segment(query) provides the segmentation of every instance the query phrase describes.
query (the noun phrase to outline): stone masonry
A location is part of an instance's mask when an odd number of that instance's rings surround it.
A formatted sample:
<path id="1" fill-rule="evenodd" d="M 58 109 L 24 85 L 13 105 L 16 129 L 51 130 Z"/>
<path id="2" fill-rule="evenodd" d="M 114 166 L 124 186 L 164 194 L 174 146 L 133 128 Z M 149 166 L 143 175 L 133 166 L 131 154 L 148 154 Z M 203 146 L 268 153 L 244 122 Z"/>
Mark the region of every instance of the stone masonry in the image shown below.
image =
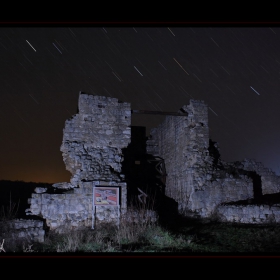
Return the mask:
<path id="1" fill-rule="evenodd" d="M 100 96 L 96 96 L 80 93 L 78 106 L 79 113 L 73 116 L 73 118 L 65 122 L 65 127 L 63 131 L 63 141 L 60 149 L 62 153 L 63 159 L 67 170 L 71 172 L 72 176 L 70 181 L 73 187 L 77 187 L 79 182 L 83 180 L 89 181 L 98 180 L 107 182 L 112 181 L 120 182 L 122 180 L 120 174 L 121 170 L 122 154 L 121 149 L 127 146 L 130 141 L 131 109 L 129 103 L 123 103 L 114 98 Z"/>
<path id="2" fill-rule="evenodd" d="M 268 205 L 248 205 L 244 206 L 236 205 L 220 205 L 217 209 L 216 214 L 220 221 L 232 222 L 252 224 L 273 223 L 280 223 L 280 209 L 279 205 L 270 206 Z"/>
<path id="3" fill-rule="evenodd" d="M 29 201 L 31 208 L 26 210 L 28 215 L 38 215 L 45 219 L 47 225 L 51 230 L 67 224 L 71 227 L 92 226 L 92 216 L 95 216 L 94 220 L 118 220 L 120 213 L 125 213 L 127 206 L 127 189 L 123 174 L 121 174 L 121 163 L 123 159 L 122 148 L 126 147 L 130 142 L 131 109 L 129 103 L 122 102 L 115 98 L 100 96 L 90 95 L 80 92 L 78 104 L 78 113 L 65 122 L 62 144 L 60 148 L 66 168 L 72 175 L 70 182 L 57 183 L 53 185 L 54 188 L 65 192 L 58 194 L 46 193 L 47 190 L 37 189 Z M 120 193 L 120 207 L 108 206 L 101 206 L 93 207 L 93 186 L 103 186 L 119 187 Z"/>
<path id="4" fill-rule="evenodd" d="M 260 162 L 256 162 L 255 160 L 249 159 L 245 159 L 240 162 L 242 168 L 247 171 L 254 171 L 261 176 L 262 192 L 263 195 L 276 193 L 280 191 L 280 177 L 275 174 L 271 169 L 267 168 L 265 168 L 263 164 Z"/>
<path id="5" fill-rule="evenodd" d="M 10 240 L 8 239 L 16 240 L 20 239 L 25 240 L 30 243 L 31 242 L 44 242 L 45 232 L 43 228 L 43 221 L 36 220 L 20 219 L 16 219 L 4 222 L 0 222 L 0 224 L 1 232 L 0 230 L 1 239 Z"/>
<path id="6" fill-rule="evenodd" d="M 185 105 L 177 112 L 186 113 L 181 116 L 174 116 L 168 115 L 158 127 L 151 130 L 150 136 L 146 143 L 146 155 L 156 156 L 164 159 L 167 174 L 164 191 L 164 195 L 174 200 L 178 205 L 178 212 L 183 215 L 207 218 L 217 216 L 223 221 L 235 221 L 246 223 L 263 223 L 271 221 L 280 222 L 280 207 L 276 203 L 271 210 L 269 205 L 261 205 L 263 196 L 269 194 L 280 193 L 280 177 L 260 163 L 248 159 L 238 162 L 228 163 L 220 159 L 218 143 L 214 142 L 209 138 L 208 115 L 208 106 L 202 101 L 191 99 L 189 105 Z M 117 221 L 120 216 L 127 211 L 127 184 L 122 169 L 122 162 L 124 158 L 122 150 L 128 146 L 131 140 L 131 108 L 129 103 L 119 101 L 115 98 L 85 94 L 80 91 L 78 105 L 78 113 L 65 122 L 62 144 L 60 148 L 66 168 L 72 175 L 70 182 L 55 183 L 52 187 L 60 193 L 50 193 L 47 189 L 37 188 L 29 200 L 30 208 L 26 210 L 28 215 L 37 215 L 43 218 L 50 229 L 57 229 L 64 224 L 70 227 L 92 226 L 93 221 L 104 221 L 112 220 Z M 120 196 L 120 207 L 110 206 L 103 206 L 93 207 L 93 186 L 109 186 L 119 188 Z M 246 201 L 256 201 L 255 205 L 249 205 Z"/>
<path id="7" fill-rule="evenodd" d="M 230 203 L 240 201 L 254 199 L 254 184 L 251 173 L 255 172 L 257 176 L 261 176 L 262 194 L 280 192 L 280 177 L 275 175 L 271 170 L 264 168 L 261 163 L 257 163 L 253 160 L 245 160 L 237 164 L 240 165 L 235 167 L 236 163 L 227 163 L 222 161 L 210 152 L 209 143 L 208 112 L 208 106 L 202 101 L 190 100 L 190 104 L 181 108 L 179 112 L 187 112 L 189 116 L 167 116 L 163 122 L 156 128 L 152 129 L 150 138 L 147 142 L 147 152 L 155 156 L 159 156 L 164 159 L 167 173 L 166 188 L 166 195 L 174 199 L 178 204 L 178 209 L 181 214 L 188 216 L 192 216 L 205 218 L 213 216 L 220 209 L 224 221 L 232 221 L 232 213 L 236 210 L 237 214 L 239 208 L 243 209 L 245 205 L 241 207 L 226 206 L 226 203 Z M 240 222 L 252 222 L 252 209 L 256 210 L 255 216 L 258 217 L 259 208 L 254 208 L 250 207 L 251 210 L 246 212 L 250 216 Z M 214 146 L 218 154 L 219 149 L 217 145 Z M 233 170 L 240 174 L 233 176 Z M 259 222 L 263 222 L 267 219 L 258 219 Z M 226 211 L 227 207 L 231 208 L 230 212 Z"/>

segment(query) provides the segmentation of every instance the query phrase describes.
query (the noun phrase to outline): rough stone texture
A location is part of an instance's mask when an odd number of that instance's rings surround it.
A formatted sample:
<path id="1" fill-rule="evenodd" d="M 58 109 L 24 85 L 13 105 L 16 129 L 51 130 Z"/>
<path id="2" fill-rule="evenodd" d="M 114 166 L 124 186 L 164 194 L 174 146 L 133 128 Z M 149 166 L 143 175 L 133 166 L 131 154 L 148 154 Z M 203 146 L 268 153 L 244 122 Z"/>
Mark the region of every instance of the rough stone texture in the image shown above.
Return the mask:
<path id="1" fill-rule="evenodd" d="M 251 181 L 247 181 L 239 179 L 226 178 L 218 180 L 212 182 L 205 180 L 205 185 L 204 189 L 194 191 L 190 197 L 191 203 L 189 210 L 193 211 L 201 217 L 208 217 L 213 214 L 217 205 L 224 203 L 236 201 L 241 200 L 245 200 L 253 197 L 253 185 Z"/>
<path id="2" fill-rule="evenodd" d="M 146 147 L 147 154 L 164 158 L 167 173 L 165 191 L 166 196 L 175 200 L 178 204 L 179 214 L 207 218 L 216 214 L 221 216 L 224 221 L 235 221 L 238 215 L 238 221 L 247 223 L 264 222 L 270 222 L 273 216 L 276 222 L 280 222 L 278 206 L 273 207 L 268 211 L 267 206 L 239 205 L 233 205 L 241 201 L 258 200 L 262 195 L 280 192 L 280 178 L 260 163 L 246 159 L 241 162 L 229 163 L 225 162 L 220 159 L 218 144 L 209 139 L 208 115 L 208 107 L 203 101 L 195 100 L 190 100 L 190 104 L 182 107 L 179 112 L 187 113 L 187 116 L 168 116 L 158 127 L 151 130 L 151 134 Z M 61 150 L 66 167 L 72 174 L 70 183 L 65 182 L 53 184 L 54 189 L 63 193 L 57 194 L 47 193 L 48 188 L 36 188 L 29 202 L 31 207 L 25 211 L 30 215 L 38 215 L 45 219 L 50 229 L 57 229 L 61 226 L 68 224 L 70 228 L 85 226 L 89 227 L 99 222 L 112 220 L 119 221 L 121 215 L 127 213 L 127 187 L 124 174 L 121 174 L 123 157 L 122 149 L 127 147 L 131 139 L 131 112 L 129 103 L 120 102 L 116 99 L 102 96 L 96 96 L 79 93 L 79 113 L 75 115 L 65 123 Z M 119 187 L 121 196 L 120 201 L 120 207 L 104 206 L 93 207 L 93 185 L 100 186 L 114 186 Z M 156 213 L 146 215 L 153 217 Z"/>
<path id="3" fill-rule="evenodd" d="M 74 188 L 71 192 L 73 193 L 55 194 L 50 194 L 46 193 L 38 194 L 32 194 L 32 197 L 29 202 L 31 204 L 30 209 L 27 210 L 27 214 L 38 215 L 44 218 L 48 227 L 52 230 L 68 224 L 71 228 L 80 227 L 92 227 L 93 195 L 93 185 L 102 186 L 102 185 L 111 186 L 119 186 L 121 195 L 121 205 L 120 209 L 116 207 L 108 206 L 100 206 L 96 207 L 95 218 L 100 221 L 105 220 L 113 219 L 111 220 L 118 219 L 120 213 L 126 213 L 126 183 L 102 182 L 96 181 L 94 182 L 80 182 L 80 188 Z"/>
<path id="4" fill-rule="evenodd" d="M 123 160 L 122 149 L 130 143 L 131 133 L 130 127 L 131 123 L 131 109 L 129 103 L 122 102 L 114 98 L 90 95 L 80 92 L 78 104 L 78 113 L 65 122 L 62 144 L 60 148 L 66 168 L 72 175 L 70 183 L 65 182 L 53 184 L 54 189 L 65 192 L 60 194 L 46 193 L 46 189 L 40 188 L 36 189 L 29 200 L 30 208 L 26 210 L 26 215 L 38 215 L 45 219 L 48 227 L 53 230 L 67 224 L 70 227 L 74 228 L 82 226 L 92 226 L 92 221 L 93 211 L 95 211 L 94 219 L 99 220 L 119 219 L 119 215 L 126 212 L 127 204 L 127 189 L 123 174 L 121 174 L 121 163 Z M 120 201 L 120 207 L 104 206 L 93 207 L 93 185 L 100 186 L 114 186 L 119 187 L 121 196 Z"/>
<path id="5" fill-rule="evenodd" d="M 254 171 L 261 176 L 262 191 L 262 195 L 269 194 L 280 192 L 280 177 L 275 174 L 271 169 L 267 168 L 265 168 L 263 164 L 252 159 L 244 159 L 244 160 L 240 162 L 241 166 L 244 170 L 250 171 Z"/>
<path id="6" fill-rule="evenodd" d="M 11 238 L 15 240 L 22 239 L 28 240 L 30 242 L 44 242 L 45 232 L 43 228 L 43 221 L 36 220 L 18 219 L 17 219 L 5 222 L 2 222 L 6 224 L 4 225 L 0 224 L 1 228 L 6 228 L 7 230 L 7 238 Z M 2 238 L 6 239 L 5 232 L 4 231 Z"/>
<path id="7" fill-rule="evenodd" d="M 208 155 L 208 140 L 209 142 L 207 106 L 204 102 L 191 100 L 190 105 L 182 107 L 181 111 L 188 113 L 188 116 L 167 116 L 161 125 L 157 128 L 151 130 L 151 139 L 147 141 L 147 152 L 164 159 L 167 172 L 166 189 L 166 195 L 174 199 L 178 202 L 180 211 L 194 208 L 196 201 L 192 200 L 193 193 L 197 190 L 202 190 L 204 186 L 204 177 L 208 176 L 206 171 L 200 169 L 198 165 L 204 165 L 204 160 L 212 161 Z"/>
<path id="8" fill-rule="evenodd" d="M 147 152 L 155 156 L 159 156 L 164 159 L 167 173 L 166 188 L 166 195 L 178 202 L 178 209 L 180 213 L 187 215 L 196 215 L 200 217 L 210 217 L 218 205 L 224 202 L 229 202 L 254 198 L 253 185 L 252 179 L 245 175 L 240 175 L 239 178 L 235 178 L 225 169 L 219 169 L 218 164 L 223 163 L 209 154 L 208 106 L 202 101 L 189 100 L 191 104 L 183 106 L 180 111 L 187 112 L 189 116 L 167 116 L 163 122 L 156 128 L 151 131 L 151 136 L 147 143 Z"/>
<path id="9" fill-rule="evenodd" d="M 123 158 L 121 149 L 127 146 L 130 142 L 131 109 L 129 103 L 121 102 L 116 99 L 102 96 L 97 96 L 80 93 L 78 107 L 79 113 L 73 116 L 73 118 L 65 122 L 65 127 L 63 131 L 63 140 L 60 148 L 66 168 L 72 175 L 70 182 L 75 188 L 81 180 L 91 181 L 95 180 L 106 181 L 121 181 L 120 173 L 121 171 L 121 163 Z"/>
<path id="10" fill-rule="evenodd" d="M 217 207 L 216 212 L 217 218 L 224 222 L 230 222 L 245 223 L 252 224 L 275 223 L 280 223 L 280 207 L 275 205 L 276 206 L 260 205 L 241 205 L 243 206 L 237 205 L 221 205 Z"/>

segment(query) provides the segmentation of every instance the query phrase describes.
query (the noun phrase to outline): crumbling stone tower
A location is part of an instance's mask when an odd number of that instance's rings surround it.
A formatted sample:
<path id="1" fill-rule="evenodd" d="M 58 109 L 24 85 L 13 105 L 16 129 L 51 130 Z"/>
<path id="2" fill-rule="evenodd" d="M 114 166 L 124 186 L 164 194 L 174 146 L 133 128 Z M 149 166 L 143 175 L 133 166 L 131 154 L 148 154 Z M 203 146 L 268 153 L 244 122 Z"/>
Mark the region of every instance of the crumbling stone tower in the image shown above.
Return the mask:
<path id="1" fill-rule="evenodd" d="M 131 126 L 131 111 L 130 104 L 121 102 L 114 98 L 100 96 L 88 95 L 81 92 L 79 96 L 79 104 L 78 102 L 79 113 L 73 116 L 73 118 L 65 122 L 65 127 L 63 131 L 63 138 L 61 148 L 60 148 L 67 170 L 71 172 L 72 176 L 70 181 L 73 187 L 77 187 L 81 181 L 86 182 L 98 181 L 113 182 L 121 182 L 123 176 L 120 174 L 121 170 L 121 163 L 123 158 L 121 149 L 125 147 L 130 143 Z"/>
<path id="2" fill-rule="evenodd" d="M 141 149 L 141 153 L 145 153 L 144 159 L 153 156 L 160 157 L 165 167 L 164 178 L 165 186 L 162 188 L 166 199 L 161 201 L 175 202 L 178 212 L 186 216 L 192 216 L 205 218 L 217 215 L 224 221 L 237 221 L 243 223 L 264 223 L 270 220 L 280 223 L 280 204 L 265 205 L 265 195 L 280 194 L 280 177 L 260 163 L 247 159 L 238 162 L 228 163 L 221 160 L 217 143 L 209 139 L 208 114 L 208 106 L 202 101 L 191 99 L 189 105 L 184 105 L 178 113 L 167 114 L 166 118 L 158 127 L 151 130 L 149 138 L 146 143 L 146 152 Z M 93 226 L 93 221 L 114 220 L 118 221 L 121 214 L 127 211 L 127 185 L 122 171 L 123 151 L 131 141 L 131 111 L 130 104 L 117 99 L 103 96 L 90 95 L 79 92 L 78 113 L 65 122 L 62 144 L 60 149 L 67 169 L 72 173 L 70 183 L 66 182 L 53 184 L 55 191 L 51 191 L 44 188 L 36 188 L 35 192 L 29 200 L 30 208 L 26 210 L 28 215 L 38 215 L 45 219 L 50 229 L 55 229 L 61 225 L 69 224 L 70 227 Z M 102 193 L 105 187 L 118 192 L 119 203 L 114 204 L 110 198 L 112 205 L 93 205 L 93 186 L 98 187 L 103 186 Z M 130 171 L 125 171 L 128 176 Z"/>
<path id="3" fill-rule="evenodd" d="M 188 116 L 167 116 L 163 122 L 156 128 L 151 131 L 151 136 L 147 143 L 147 153 L 164 158 L 167 175 L 166 182 L 166 195 L 174 199 L 178 204 L 178 211 L 183 214 L 188 215 L 194 214 L 201 217 L 209 217 L 220 203 L 240 200 L 253 197 L 253 186 L 250 178 L 244 179 L 231 178 L 228 173 L 221 177 L 214 164 L 215 158 L 209 154 L 208 106 L 202 101 L 196 100 L 190 100 L 190 104 L 182 107 L 180 111 L 188 114 Z"/>
<path id="4" fill-rule="evenodd" d="M 50 229 L 54 229 L 60 226 L 68 223 L 71 227 L 83 226 L 90 226 L 94 220 L 115 220 L 119 218 L 120 214 L 126 212 L 127 206 L 127 186 L 121 173 L 121 163 L 123 159 L 122 148 L 126 147 L 130 143 L 131 135 L 131 109 L 129 103 L 119 101 L 118 99 L 103 96 L 89 95 L 80 91 L 78 105 L 78 113 L 70 119 L 66 120 L 63 132 L 63 137 L 62 144 L 60 149 L 62 153 L 66 168 L 72 175 L 70 182 L 57 183 L 52 186 L 59 191 L 64 190 L 64 193 L 48 193 L 47 189 L 37 189 L 30 200 L 30 209 L 26 210 L 27 214 L 32 215 L 38 215 L 44 218 Z M 93 186 L 103 186 L 118 187 L 120 196 L 120 207 L 103 206 L 94 208 L 93 203 Z"/>

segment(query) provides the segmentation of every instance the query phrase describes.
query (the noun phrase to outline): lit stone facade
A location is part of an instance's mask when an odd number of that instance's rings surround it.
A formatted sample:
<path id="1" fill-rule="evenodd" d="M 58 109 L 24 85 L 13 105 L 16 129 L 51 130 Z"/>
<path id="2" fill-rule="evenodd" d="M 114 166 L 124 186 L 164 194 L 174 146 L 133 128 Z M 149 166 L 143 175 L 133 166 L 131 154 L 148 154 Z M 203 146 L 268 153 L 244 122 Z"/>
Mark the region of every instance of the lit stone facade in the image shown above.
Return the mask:
<path id="1" fill-rule="evenodd" d="M 65 122 L 62 144 L 60 148 L 66 168 L 72 175 L 70 182 L 57 183 L 52 186 L 58 190 L 64 190 L 63 194 L 52 194 L 38 189 L 29 201 L 31 207 L 26 210 L 27 214 L 32 215 L 38 215 L 46 219 L 46 223 L 51 229 L 55 229 L 63 225 L 67 224 L 71 227 L 92 226 L 92 216 L 96 221 L 109 220 L 118 220 L 121 213 L 125 213 L 127 208 L 127 187 L 121 170 L 123 158 L 122 149 L 130 143 L 131 133 L 131 109 L 129 103 L 122 102 L 115 98 L 100 96 L 90 95 L 80 92 L 78 104 L 78 113 Z M 119 187 L 120 199 L 120 206 L 93 206 L 93 186 L 102 186 Z"/>
<path id="2" fill-rule="evenodd" d="M 209 141 L 208 112 L 208 106 L 202 101 L 191 99 L 189 105 L 185 105 L 179 110 L 186 115 L 178 116 L 166 116 L 165 120 L 156 128 L 152 129 L 147 143 L 146 154 L 160 157 L 164 159 L 167 175 L 166 180 L 165 195 L 178 203 L 178 211 L 181 215 L 208 218 L 217 215 L 224 221 L 235 221 L 249 223 L 275 221 L 280 222 L 278 205 L 274 205 L 272 210 L 267 211 L 267 206 L 237 205 L 241 201 L 250 201 L 258 199 L 267 194 L 280 193 L 280 179 L 271 170 L 264 168 L 262 164 L 248 159 L 239 162 L 231 163 L 223 162 L 219 157 L 219 149 L 217 143 Z M 62 144 L 60 148 L 66 168 L 72 175 L 70 182 L 57 183 L 52 186 L 61 193 L 48 193 L 46 189 L 38 188 L 29 200 L 30 208 L 26 210 L 27 214 L 41 216 L 50 229 L 56 229 L 60 226 L 67 224 L 71 227 L 92 226 L 94 216 L 95 221 L 119 220 L 120 215 L 127 212 L 127 185 L 124 174 L 121 174 L 123 157 L 122 149 L 127 147 L 131 140 L 131 107 L 129 103 L 119 101 L 115 98 L 100 96 L 90 95 L 80 92 L 78 106 L 78 113 L 65 122 Z M 109 186 L 119 188 L 120 198 L 119 207 L 105 206 L 93 207 L 93 186 Z"/>

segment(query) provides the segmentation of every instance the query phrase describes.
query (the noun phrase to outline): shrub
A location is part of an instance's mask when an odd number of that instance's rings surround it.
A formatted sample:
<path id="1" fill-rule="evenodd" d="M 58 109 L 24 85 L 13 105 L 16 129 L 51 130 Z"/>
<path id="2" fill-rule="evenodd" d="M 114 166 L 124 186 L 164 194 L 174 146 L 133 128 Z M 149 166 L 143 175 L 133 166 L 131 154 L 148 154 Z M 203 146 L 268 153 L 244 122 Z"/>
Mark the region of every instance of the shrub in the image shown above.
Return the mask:
<path id="1" fill-rule="evenodd" d="M 0 215 L 0 221 L 8 221 L 13 219 L 16 218 L 18 212 L 19 204 L 20 201 L 17 202 L 19 203 L 12 202 L 11 197 L 11 192 L 10 195 L 10 199 L 9 203 L 6 207 L 3 205 L 2 204 Z"/>

